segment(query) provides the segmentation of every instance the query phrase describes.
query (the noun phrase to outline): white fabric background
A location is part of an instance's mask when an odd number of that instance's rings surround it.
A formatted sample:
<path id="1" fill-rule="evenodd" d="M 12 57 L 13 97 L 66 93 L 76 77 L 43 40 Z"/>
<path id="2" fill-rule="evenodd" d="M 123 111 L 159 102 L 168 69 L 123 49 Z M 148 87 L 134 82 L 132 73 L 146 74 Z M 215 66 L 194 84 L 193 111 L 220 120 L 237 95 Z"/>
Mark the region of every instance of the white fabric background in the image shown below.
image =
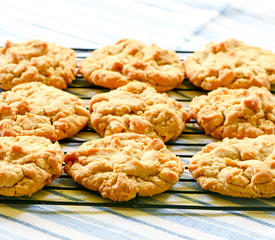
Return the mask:
<path id="1" fill-rule="evenodd" d="M 111 43 L 122 38 L 134 38 L 149 43 L 154 42 L 163 47 L 180 50 L 194 50 L 203 47 L 208 41 L 218 41 L 233 37 L 243 40 L 251 44 L 275 51 L 275 6 L 274 1 L 268 0 L 255 1 L 251 0 L 235 1 L 230 0 L 208 1 L 202 0 L 196 1 L 188 0 L 160 0 L 156 1 L 136 0 L 122 0 L 118 1 L 104 0 L 97 1 L 83 0 L 58 0 L 54 1 L 38 0 L 9 0 L 2 2 L 0 12 L 0 42 L 2 46 L 7 39 L 14 41 L 23 41 L 27 39 L 40 39 L 54 42 L 70 47 L 96 48 Z"/>

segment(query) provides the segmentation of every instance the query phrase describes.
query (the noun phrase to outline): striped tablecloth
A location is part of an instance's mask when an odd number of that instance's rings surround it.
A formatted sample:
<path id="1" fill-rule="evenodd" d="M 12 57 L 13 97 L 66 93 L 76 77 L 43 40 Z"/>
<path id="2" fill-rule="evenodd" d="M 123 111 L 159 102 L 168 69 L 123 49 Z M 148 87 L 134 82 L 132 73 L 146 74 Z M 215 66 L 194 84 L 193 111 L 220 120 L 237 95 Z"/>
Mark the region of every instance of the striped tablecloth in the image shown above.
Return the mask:
<path id="1" fill-rule="evenodd" d="M 36 193 L 30 198 L 17 198 L 18 201 L 26 204 L 16 204 L 16 199 L 0 198 L 0 202 L 7 202 L 0 205 L 0 239 L 130 239 L 243 239 L 275 239 L 274 199 L 251 199 L 233 198 L 202 191 L 186 169 L 180 181 L 169 192 L 146 198 L 139 198 L 129 203 L 131 207 L 126 209 L 124 204 L 116 207 L 106 207 L 111 201 L 103 200 L 99 194 L 84 190 L 64 174 L 50 186 Z M 126 37 L 138 39 L 147 42 L 155 42 L 161 46 L 176 50 L 194 50 L 202 47 L 208 41 L 217 41 L 232 37 L 244 40 L 248 43 L 275 51 L 275 9 L 269 1 L 172 1 L 165 0 L 153 1 L 92 1 L 85 0 L 73 1 L 16 1 L 10 0 L 1 5 L 0 41 L 2 45 L 8 39 L 16 42 L 31 38 L 37 38 L 76 48 L 96 48 Z M 168 143 L 168 147 L 187 164 L 192 155 L 201 149 L 203 145 L 216 140 L 203 134 L 194 123 L 188 123 L 182 135 L 176 141 Z M 79 78 L 66 90 L 81 97 L 88 104 L 89 98 L 95 94 L 107 90 L 92 86 Z M 178 99 L 187 107 L 193 97 L 203 93 L 185 81 L 180 87 L 168 93 L 171 97 Z M 84 141 L 100 137 L 90 128 L 86 128 L 74 137 L 60 142 L 65 152 L 76 148 Z M 31 201 L 60 201 L 64 203 L 74 203 L 78 205 L 51 205 L 35 204 Z M 180 205 L 190 207 L 187 209 L 159 208 L 138 208 L 142 206 Z M 215 210 L 215 207 L 225 208 L 229 206 L 243 208 L 262 207 L 262 211 L 246 211 L 238 209 Z M 77 51 L 78 60 L 90 54 L 86 51 Z M 99 204 L 97 206 L 87 206 L 90 202 Z M 197 210 L 189 208 L 207 208 L 206 210 Z M 184 59 L 188 54 L 179 54 Z M 99 206 L 102 202 L 106 206 Z"/>

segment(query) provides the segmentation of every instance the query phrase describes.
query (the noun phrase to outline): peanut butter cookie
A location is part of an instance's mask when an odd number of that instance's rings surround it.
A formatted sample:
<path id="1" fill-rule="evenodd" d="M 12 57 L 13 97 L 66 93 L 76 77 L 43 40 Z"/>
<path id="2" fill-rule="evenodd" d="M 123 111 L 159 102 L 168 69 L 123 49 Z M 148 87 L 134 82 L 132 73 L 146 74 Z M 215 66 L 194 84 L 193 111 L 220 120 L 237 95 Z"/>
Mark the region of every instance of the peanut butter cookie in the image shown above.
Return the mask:
<path id="1" fill-rule="evenodd" d="M 263 135 L 256 138 L 245 138 L 241 140 L 237 139 L 225 139 L 221 142 L 208 144 L 202 151 L 194 155 L 188 167 L 190 172 L 202 188 L 222 194 L 231 196 L 252 198 L 263 197 L 268 198 L 275 197 L 275 135 Z"/>
<path id="2" fill-rule="evenodd" d="M 31 82 L 29 83 L 24 83 L 13 87 L 11 91 L 3 92 L 0 95 L 0 136 L 14 136 L 31 135 L 42 136 L 54 141 L 72 136 L 82 129 L 87 123 L 89 119 L 89 113 L 85 107 L 85 105 L 78 97 L 53 87 L 39 82 Z"/>
<path id="3" fill-rule="evenodd" d="M 50 140 L 43 137 L 29 136 L 22 136 L 18 137 L 0 137 L 0 194 L 7 196 L 22 196 L 26 195 L 30 196 L 35 192 L 48 185 L 55 179 L 61 175 L 64 155 L 58 143 L 57 142 L 53 144 Z"/>
<path id="4" fill-rule="evenodd" d="M 4 48 L 0 49 L 0 78 L 1 88 L 9 90 L 14 86 L 23 83 L 36 81 L 62 89 L 66 88 L 68 84 L 72 82 L 75 78 L 76 72 L 76 58 L 73 50 L 64 47 L 58 46 L 56 44 L 44 42 L 39 40 L 30 40 L 24 43 L 12 43 L 7 41 Z"/>
<path id="5" fill-rule="evenodd" d="M 144 83 L 136 81 L 133 81 L 124 86 L 106 93 L 98 94 L 91 99 L 90 106 L 90 118 L 92 127 L 100 134 L 104 136 L 110 135 L 116 133 L 129 132 L 133 132 L 146 135 L 150 137 L 160 137 L 165 142 L 171 139 L 176 139 L 181 133 L 185 126 L 185 123 L 188 115 L 182 104 L 171 98 L 170 98 L 164 93 L 157 93 L 154 88 Z"/>
<path id="6" fill-rule="evenodd" d="M 200 126 L 204 129 L 206 133 L 217 138 L 223 138 L 227 137 L 232 138 L 256 137 L 260 135 L 269 134 L 275 134 L 275 98 L 266 88 L 252 87 L 248 89 L 236 89 L 220 88 L 211 92 L 207 95 L 196 97 L 192 100 L 189 109 L 189 118 L 194 118 Z"/>
<path id="7" fill-rule="evenodd" d="M 163 49 L 154 44 L 147 46 L 137 40 L 124 39 L 119 41 L 114 45 L 101 48 L 92 52 L 91 55 L 82 61 L 79 66 L 79 72 L 83 75 L 84 79 L 96 85 L 112 89 L 122 86 L 133 80 L 136 80 L 150 83 L 153 86 L 160 92 L 167 91 L 174 88 L 184 80 L 184 68 L 175 52 Z"/>
<path id="8" fill-rule="evenodd" d="M 254 86 L 270 88 L 270 83 L 275 83 L 275 54 L 270 51 L 261 49 L 257 47 L 246 45 L 244 42 L 233 39 L 229 39 L 219 43 L 209 43 L 204 50 L 195 52 L 194 54 L 188 57 L 184 62 L 187 78 L 195 85 L 201 87 L 206 90 L 213 90 L 219 87 L 226 87 L 231 89 L 242 88 L 247 88 Z"/>
<path id="9" fill-rule="evenodd" d="M 133 133 L 120 133 L 97 140 L 84 143 L 78 150 L 66 154 L 65 159 L 65 172 L 73 178 L 76 182 L 93 191 L 99 191 L 104 198 L 108 198 L 114 201 L 127 201 L 137 196 L 151 196 L 166 191 L 173 185 L 178 182 L 179 178 L 184 170 L 182 161 L 167 149 L 163 142 L 158 138 L 152 139 L 146 136 Z"/>

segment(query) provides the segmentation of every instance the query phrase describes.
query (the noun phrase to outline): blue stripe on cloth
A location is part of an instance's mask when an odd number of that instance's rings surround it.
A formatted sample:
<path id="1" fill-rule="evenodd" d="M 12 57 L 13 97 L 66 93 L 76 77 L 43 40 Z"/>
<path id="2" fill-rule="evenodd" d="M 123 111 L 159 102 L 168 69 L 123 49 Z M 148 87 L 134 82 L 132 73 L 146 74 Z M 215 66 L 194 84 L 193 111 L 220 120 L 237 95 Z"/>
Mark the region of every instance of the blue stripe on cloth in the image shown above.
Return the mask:
<path id="1" fill-rule="evenodd" d="M 5 41 L 12 38 L 16 39 L 20 39 L 22 36 L 22 35 L 15 32 L 7 26 L 2 26 L 4 25 L 0 26 L 0 34 L 6 33 L 4 34 L 9 35 L 9 38 L 5 40 Z M 2 42 L 1 41 L 0 46 L 3 46 L 4 44 L 4 42 Z"/>
<path id="2" fill-rule="evenodd" d="M 275 225 L 265 222 L 262 220 L 253 218 L 253 217 L 248 216 L 244 214 L 233 211 L 227 211 L 227 213 L 230 213 L 234 215 L 237 215 L 244 218 L 249 220 L 260 224 L 266 226 L 273 228 L 275 228 Z M 213 206 L 215 205 L 211 204 L 201 201 L 197 199 L 194 199 L 190 197 L 181 195 L 182 194 L 174 194 L 177 196 L 181 198 L 187 199 L 187 200 L 191 201 L 207 206 Z"/>
<path id="3" fill-rule="evenodd" d="M 193 227 L 195 226 L 203 232 L 215 235 L 216 236 L 223 237 L 229 239 L 239 239 L 240 237 L 247 240 L 252 239 L 256 239 L 252 237 L 256 237 L 257 240 L 261 238 L 265 238 L 265 236 L 257 234 L 258 233 L 248 231 L 235 225 L 229 223 L 207 218 L 207 222 L 208 220 L 214 224 L 220 225 L 220 227 L 216 226 L 213 229 L 213 225 L 202 221 L 185 216 L 176 217 L 174 216 L 167 216 L 159 214 L 160 212 L 165 213 L 171 213 L 171 210 L 157 210 L 153 209 L 153 210 L 149 209 L 143 210 L 145 209 L 139 209 L 139 210 L 155 216 L 161 215 L 162 218 L 173 222 L 181 223 L 189 227 Z M 213 206 L 213 205 L 188 197 L 186 199 L 205 205 Z M 251 219 L 255 219 L 246 215 L 235 212 L 230 211 L 229 213 L 243 217 Z M 67 199 L 81 201 L 83 200 L 71 196 L 65 195 Z M 64 197 L 64 195 L 54 191 L 48 190 L 53 193 Z M 224 228 L 225 223 L 234 230 Z M 107 211 L 115 214 L 114 211 L 108 209 Z M 98 208 L 104 211 L 107 210 L 104 208 Z M 206 217 L 202 215 L 196 214 L 198 216 L 202 217 Z M 158 201 L 156 200 L 151 198 L 151 201 Z M 241 234 L 240 231 L 244 233 L 245 234 Z M 180 194 L 179 197 L 183 197 Z M 246 235 L 250 235 L 251 237 L 248 236 Z M 158 202 L 163 203 L 164 202 Z M 127 216 L 122 216 L 125 217 Z"/>
<path id="4" fill-rule="evenodd" d="M 165 228 L 161 227 L 158 226 L 148 222 L 138 219 L 121 214 L 113 210 L 107 208 L 99 207 L 99 209 L 105 212 L 107 212 L 123 218 L 128 220 L 142 224 L 164 232 L 175 236 L 180 237 L 184 239 L 191 240 L 196 240 L 193 238 L 189 237 L 189 236 L 177 233 Z"/>
<path id="5" fill-rule="evenodd" d="M 43 228 L 39 227 L 36 226 L 22 220 L 16 219 L 9 216 L 3 215 L 5 214 L 0 214 L 0 217 L 4 218 L 11 221 L 18 223 L 33 229 L 53 237 L 58 238 L 64 240 L 69 240 L 69 238 L 67 238 L 58 234 L 51 232 Z"/>
<path id="6" fill-rule="evenodd" d="M 191 1 L 189 0 L 177 0 L 180 4 L 184 3 L 185 6 L 191 7 L 195 9 L 208 10 L 209 12 L 209 10 L 217 12 L 218 11 L 228 2 L 226 1 L 216 1 L 214 4 L 208 1 L 202 0 Z"/>
<path id="7" fill-rule="evenodd" d="M 264 17 L 264 16 L 253 14 L 255 15 L 252 15 L 247 12 L 246 13 L 244 9 L 237 8 L 235 7 L 231 7 L 226 13 L 226 14 L 230 20 L 233 20 L 241 23 L 245 23 L 251 26 L 255 25 L 254 24 L 258 25 L 265 24 L 269 25 L 272 27 L 274 27 L 274 23 L 266 21 L 266 20 Z"/>
<path id="8" fill-rule="evenodd" d="M 200 35 L 199 34 L 203 31 L 204 31 L 207 26 L 207 25 L 211 24 L 211 23 L 216 21 L 220 16 L 224 15 L 228 8 L 229 8 L 230 4 L 228 4 L 223 7 L 223 8 L 218 11 L 216 16 L 212 18 L 207 22 L 199 26 L 199 28 L 195 29 L 193 32 L 194 36 Z M 190 42 L 190 39 L 189 40 Z"/>
<path id="9" fill-rule="evenodd" d="M 215 226 L 213 229 L 213 225 L 188 217 L 188 218 L 183 220 L 182 216 L 178 218 L 175 218 L 178 220 L 173 220 L 175 216 L 171 217 L 172 216 L 165 216 L 164 218 L 163 214 L 161 217 L 171 221 L 174 222 L 181 223 L 189 227 L 195 227 L 199 226 L 199 230 L 206 233 L 213 234 L 213 232 L 215 236 L 217 236 L 229 239 L 239 239 L 241 235 L 243 240 L 245 240 L 256 239 L 244 235 L 239 233 L 241 229 L 245 234 L 249 234 L 250 236 L 259 237 L 257 239 L 265 237 L 256 233 L 247 231 L 241 228 L 237 228 L 239 227 L 232 225 L 230 226 L 235 228 L 233 231 L 229 229 L 224 228 L 223 226 L 219 227 Z M 100 207 L 96 207 L 99 209 L 103 211 L 111 213 L 127 219 L 128 220 L 135 221 L 138 219 L 133 218 L 129 219 L 130 217 L 122 215 L 121 214 L 107 208 Z M 70 200 L 72 200 L 83 201 L 83 200 L 53 191 L 54 190 L 47 190 L 50 192 L 66 198 Z M 149 214 L 157 216 L 156 213 L 156 209 L 152 210 L 148 209 L 144 210 L 140 209 L 138 210 L 143 211 Z M 190 200 L 205 205 L 212 205 L 198 200 L 187 197 L 189 201 Z M 253 218 L 239 213 L 230 211 L 229 213 L 240 216 L 240 217 Z M 228 223 L 220 222 L 219 225 L 223 225 Z M 213 223 L 218 223 L 218 221 L 212 220 Z M 163 212 L 167 212 L 170 210 L 163 210 Z M 219 232 L 216 232 L 218 228 Z M 178 196 L 181 197 L 181 195 Z M 148 225 L 147 222 L 146 225 Z M 142 220 L 137 220 L 140 221 Z"/>
<path id="10" fill-rule="evenodd" d="M 138 219 L 124 215 L 117 212 L 108 208 L 102 207 L 95 207 L 95 208 L 105 212 L 107 212 L 120 217 L 128 220 L 134 222 L 148 226 L 153 228 L 167 233 L 175 236 L 180 237 L 184 239 L 190 240 L 194 240 L 194 239 L 186 235 L 181 234 L 177 233 L 165 228 L 161 227 L 158 226 L 148 222 Z M 79 201 L 86 202 L 81 199 L 77 198 L 52 190 L 47 190 L 47 191 L 67 199 L 70 200 L 75 201 Z"/>
<path id="11" fill-rule="evenodd" d="M 239 213 L 234 211 L 229 211 L 227 212 L 236 215 L 241 216 L 254 222 L 273 228 L 275 228 L 275 225 L 273 224 L 268 223 L 262 220 L 253 218 L 244 214 Z M 227 196 L 222 196 L 224 195 L 217 194 L 217 197 L 221 198 L 227 201 L 230 201 L 237 204 L 244 203 L 241 205 L 246 206 L 247 206 L 247 203 L 245 202 L 245 198 L 235 198 Z M 177 196 L 181 198 L 184 198 L 192 201 L 203 205 L 213 206 L 215 205 L 211 204 L 186 196 L 184 196 L 180 194 L 174 194 Z M 184 184 L 193 189 L 200 189 L 199 185 L 198 184 L 194 182 L 195 183 L 186 183 Z M 271 205 L 264 203 L 260 202 L 262 203 L 259 205 L 267 206 L 271 206 Z M 258 201 L 260 200 L 254 199 L 249 199 L 253 201 Z M 259 202 L 255 204 L 255 205 L 260 203 Z"/>
<path id="12" fill-rule="evenodd" d="M 70 211 L 66 209 L 66 213 L 73 214 L 73 217 L 66 215 L 59 211 L 65 211 L 65 209 L 61 207 L 55 206 L 48 206 L 46 207 L 34 205 L 25 207 L 22 210 L 22 206 L 15 205 L 14 208 L 27 212 L 29 212 L 34 215 L 41 218 L 45 219 L 60 225 L 65 226 L 80 232 L 89 236 L 95 236 L 99 238 L 108 239 L 110 235 L 114 239 L 137 239 L 135 238 L 147 240 L 149 239 L 146 236 L 132 232 L 128 229 L 120 228 L 115 225 L 104 222 Z M 52 214 L 39 214 L 39 212 L 49 212 L 48 207 L 56 212 Z M 85 221 L 86 222 L 77 221 L 75 218 Z M 118 230 L 122 233 L 117 233 Z M 131 237 L 127 237 L 128 234 Z M 102 226 L 95 226 L 100 225 Z"/>
<path id="13" fill-rule="evenodd" d="M 144 235 L 136 232 L 132 232 L 131 229 L 127 228 L 127 225 L 126 228 L 125 228 L 112 224 L 101 221 L 97 219 L 96 219 L 83 215 L 70 211 L 66 209 L 66 213 L 74 214 L 72 215 L 77 218 L 82 219 L 85 221 L 91 222 L 91 220 L 94 224 L 103 225 L 108 228 L 111 229 L 122 232 L 123 233 L 137 239 L 148 240 L 151 238 L 146 238 L 148 237 Z M 65 209 L 64 208 L 56 206 L 47 206 L 53 210 L 57 211 L 61 211 Z"/>
<path id="14" fill-rule="evenodd" d="M 154 213 L 151 214 L 157 216 L 158 213 L 162 218 L 166 218 L 171 221 L 174 222 L 183 222 L 183 224 L 187 226 L 190 222 L 189 218 L 184 220 L 182 216 L 177 217 L 173 215 L 171 218 L 171 213 L 175 212 L 182 215 L 192 216 L 196 216 L 206 220 L 207 222 L 215 224 L 211 230 L 208 227 L 210 226 L 201 225 L 201 223 L 192 226 L 199 226 L 199 229 L 211 234 L 214 232 L 214 235 L 217 236 L 221 235 L 221 236 L 231 240 L 232 239 L 234 239 L 239 240 L 240 238 L 245 239 L 251 239 L 246 236 L 243 237 L 239 232 L 243 232 L 245 234 L 255 238 L 252 239 L 261 239 L 265 238 L 265 236 L 256 233 L 232 224 L 228 222 L 224 222 L 213 218 L 210 218 L 201 214 L 195 213 L 192 211 L 184 210 L 184 213 L 182 210 L 178 210 L 172 209 L 174 210 L 166 209 L 159 209 L 160 212 Z M 152 198 L 148 201 L 158 204 L 164 204 L 164 202 Z M 224 227 L 226 226 L 231 228 L 232 229 L 228 229 Z M 216 234 L 218 233 L 215 231 L 220 231 L 220 234 Z M 217 225 L 221 226 L 219 227 L 215 226 Z M 232 233 L 229 232 L 234 232 L 232 236 Z M 196 224 L 195 221 L 193 224 Z M 205 222 L 199 221 L 203 223 Z M 226 232 L 228 231 L 229 233 Z"/>
<path id="15" fill-rule="evenodd" d="M 17 19 L 19 18 L 8 16 L 11 18 L 15 20 L 20 22 L 21 23 L 29 24 L 30 25 L 38 28 L 47 30 L 53 32 L 63 34 L 63 35 L 79 39 L 80 40 L 89 41 L 89 39 L 86 39 L 70 33 L 68 33 L 61 31 L 56 30 L 46 26 L 41 25 L 31 22 L 26 21 L 22 19 Z"/>
<path id="16" fill-rule="evenodd" d="M 1 235 L 1 232 L 0 234 L 0 239 L 3 240 L 9 240 L 14 239 L 16 238 L 10 238 L 6 236 L 8 235 L 5 236 Z M 18 239 L 20 240 L 20 238 Z"/>
<path id="17" fill-rule="evenodd" d="M 137 1 L 140 3 L 146 6 L 143 7 L 149 6 L 147 7 L 150 7 L 157 8 L 166 12 L 171 13 L 171 12 L 176 13 L 182 14 L 182 12 L 180 10 L 176 9 L 171 9 L 170 7 L 170 9 L 166 7 L 163 7 L 156 3 L 158 2 L 153 3 L 155 2 L 153 2 L 151 3 L 147 1 Z"/>
<path id="18" fill-rule="evenodd" d="M 3 235 L 4 235 L 9 239 L 23 240 L 27 240 L 28 239 L 20 235 L 18 235 L 13 232 L 9 232 L 5 230 L 2 228 L 0 228 L 0 232 L 1 234 L 0 238 L 1 240 L 3 239 Z"/>
<path id="19" fill-rule="evenodd" d="M 233 203 L 245 206 L 247 206 L 247 199 L 245 198 L 232 197 L 220 195 L 218 195 L 219 198 L 224 200 L 229 201 Z M 249 203 L 254 205 L 257 206 L 267 206 L 265 207 L 275 206 L 270 204 L 269 204 L 258 199 L 249 199 Z M 275 212 L 262 211 L 273 216 L 275 216 Z"/>

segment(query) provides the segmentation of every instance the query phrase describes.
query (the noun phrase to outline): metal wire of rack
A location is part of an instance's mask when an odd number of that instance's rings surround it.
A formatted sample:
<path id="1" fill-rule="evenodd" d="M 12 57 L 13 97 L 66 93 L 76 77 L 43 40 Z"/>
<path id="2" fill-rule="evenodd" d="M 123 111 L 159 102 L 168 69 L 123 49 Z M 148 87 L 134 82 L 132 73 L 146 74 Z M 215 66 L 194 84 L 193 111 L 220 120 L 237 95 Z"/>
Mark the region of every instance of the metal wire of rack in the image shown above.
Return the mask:
<path id="1" fill-rule="evenodd" d="M 63 173 L 57 182 L 45 187 L 40 192 L 38 198 L 35 193 L 33 197 L 19 197 L 13 198 L 1 196 L 0 199 L 0 204 L 27 204 L 50 205 L 63 205 L 82 206 L 105 207 L 134 208 L 157 208 L 207 210 L 240 211 L 275 211 L 275 199 L 243 199 L 224 196 L 201 189 L 185 167 L 185 172 L 180 179 L 178 186 L 158 195 L 157 199 L 150 197 L 139 197 L 127 202 L 113 202 L 109 200 L 102 199 L 98 193 L 90 191 L 75 183 L 70 177 Z M 187 164 L 192 156 L 204 146 L 215 139 L 205 136 L 203 132 L 198 127 L 194 121 L 190 121 L 187 125 L 181 136 L 175 141 L 170 141 L 165 145 L 178 156 Z M 81 76 L 77 76 L 76 80 L 68 87 L 67 91 L 76 95 L 83 99 L 88 105 L 88 101 L 94 94 L 107 91 L 107 89 L 92 85 L 84 81 Z M 168 95 L 184 103 L 185 107 L 187 107 L 192 98 L 203 93 L 200 89 L 192 85 L 185 80 L 183 84 L 168 93 Z M 85 141 L 98 138 L 98 136 L 91 127 L 86 127 L 76 136 L 66 139 L 60 141 L 63 151 L 66 152 L 76 148 Z M 74 48 L 77 54 L 78 62 L 82 59 L 89 55 L 89 53 L 95 49 Z M 191 51 L 176 51 L 183 60 Z M 193 196 L 202 196 L 207 199 L 211 201 L 194 199 Z M 226 203 L 216 205 L 214 199 L 221 199 Z M 47 198 L 48 194 L 53 195 L 54 197 Z M 41 192 L 47 192 L 46 195 Z M 92 196 L 92 200 L 88 197 Z M 168 200 L 172 197 L 172 201 Z M 273 87 L 272 92 L 275 92 Z"/>

